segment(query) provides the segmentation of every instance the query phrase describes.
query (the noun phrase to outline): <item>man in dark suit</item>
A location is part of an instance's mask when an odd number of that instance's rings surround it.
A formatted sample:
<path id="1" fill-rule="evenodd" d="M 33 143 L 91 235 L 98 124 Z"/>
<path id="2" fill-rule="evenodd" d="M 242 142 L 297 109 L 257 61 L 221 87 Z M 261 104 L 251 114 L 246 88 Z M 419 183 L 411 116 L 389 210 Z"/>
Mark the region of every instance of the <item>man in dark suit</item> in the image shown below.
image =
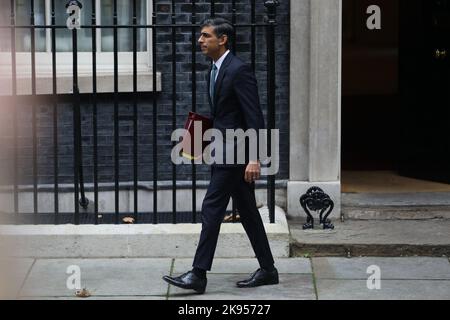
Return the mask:
<path id="1" fill-rule="evenodd" d="M 246 152 L 246 160 L 244 164 L 225 162 L 228 147 L 224 147 L 223 152 L 223 164 L 212 164 L 211 180 L 202 207 L 202 229 L 199 242 L 193 263 L 193 269 L 177 277 L 163 276 L 164 280 L 173 285 L 186 289 L 192 289 L 199 293 L 204 293 L 207 284 L 206 273 L 211 268 L 220 229 L 231 195 L 239 211 L 241 222 L 248 236 L 259 263 L 260 268 L 251 275 L 249 279 L 237 282 L 237 287 L 254 287 L 262 285 L 278 284 L 278 272 L 274 266 L 274 262 L 262 220 L 256 205 L 254 182 L 260 177 L 261 167 L 257 157 Z M 217 129 L 224 133 L 226 129 L 253 129 L 257 131 L 264 128 L 264 120 L 260 106 L 256 79 L 250 67 L 228 50 L 234 27 L 226 20 L 222 18 L 212 18 L 204 21 L 201 26 L 201 33 L 198 42 L 203 53 L 213 60 L 208 76 L 209 98 L 213 128 Z M 232 142 L 233 147 L 236 151 L 236 142 Z"/>

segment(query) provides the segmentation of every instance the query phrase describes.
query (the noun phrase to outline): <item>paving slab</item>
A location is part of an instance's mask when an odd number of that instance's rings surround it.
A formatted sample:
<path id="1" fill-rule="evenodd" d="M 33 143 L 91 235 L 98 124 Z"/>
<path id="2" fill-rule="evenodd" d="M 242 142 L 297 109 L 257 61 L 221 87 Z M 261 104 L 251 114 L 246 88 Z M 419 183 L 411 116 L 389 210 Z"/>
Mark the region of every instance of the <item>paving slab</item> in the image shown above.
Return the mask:
<path id="1" fill-rule="evenodd" d="M 340 280 L 320 279 L 316 281 L 319 300 L 450 300 L 450 281 L 434 280 L 382 280 L 380 290 L 375 289 L 371 290 L 367 288 L 367 282 L 364 280 Z"/>
<path id="2" fill-rule="evenodd" d="M 159 259 L 153 259 L 38 259 L 35 263 L 30 273 L 20 294 L 23 297 L 73 297 L 76 290 L 67 288 L 67 282 L 72 273 L 66 273 L 69 266 L 80 266 L 81 287 L 89 290 L 92 296 L 166 296 L 168 286 L 161 279 L 162 276 L 169 273 L 172 263 L 172 259 L 163 258 Z"/>
<path id="3" fill-rule="evenodd" d="M 280 275 L 280 283 L 276 285 L 263 286 L 255 288 L 237 288 L 235 283 L 248 277 L 248 274 L 212 274 L 208 276 L 208 285 L 204 294 L 197 294 L 191 290 L 186 290 L 171 286 L 169 289 L 169 300 L 261 300 L 312 300 L 316 299 L 314 288 L 312 275 L 302 274 L 299 275 L 287 274 Z"/>
<path id="4" fill-rule="evenodd" d="M 342 197 L 341 201 L 343 206 L 366 206 L 364 207 L 377 206 L 381 207 L 386 206 L 410 207 L 417 206 L 450 206 L 450 192 L 405 192 L 401 193 L 342 193 Z"/>
<path id="5" fill-rule="evenodd" d="M 331 231 L 316 229 L 312 232 L 308 230 L 302 230 L 302 224 L 297 222 L 289 224 L 292 238 L 300 243 L 355 244 L 438 244 L 450 244 L 450 220 L 407 221 L 379 221 L 350 220 L 343 222 L 333 221 L 335 229 Z"/>
<path id="6" fill-rule="evenodd" d="M 411 279 L 428 280 L 437 279 L 450 280 L 450 264 L 447 258 L 419 257 L 393 257 L 389 258 L 377 257 L 348 258 L 332 257 L 329 258 L 324 257 L 320 258 L 312 258 L 314 272 L 316 279 L 367 279 L 373 272 L 367 273 L 367 267 L 374 265 L 380 267 L 381 279 Z"/>
<path id="7" fill-rule="evenodd" d="M 349 255 L 354 256 L 433 256 L 439 257 L 450 255 L 450 219 L 439 219 L 435 220 L 392 220 L 388 221 L 360 220 L 332 221 L 335 226 L 335 230 L 321 230 L 317 228 L 313 230 L 303 230 L 301 221 L 291 221 L 290 225 L 291 239 L 291 256 L 303 256 L 307 253 L 311 256 L 345 256 Z"/>
<path id="8" fill-rule="evenodd" d="M 248 274 L 253 272 L 260 267 L 259 266 L 257 259 L 233 259 L 218 258 L 214 259 L 212 269 L 208 274 L 218 274 L 222 273 L 229 274 L 237 273 L 244 274 Z M 275 259 L 275 265 L 278 270 L 279 274 L 305 274 L 312 273 L 311 264 L 310 260 L 306 258 L 282 258 L 278 259 Z M 191 269 L 192 269 L 192 259 L 175 259 L 173 271 L 173 274 L 183 273 Z"/>
<path id="9" fill-rule="evenodd" d="M 22 259 L 18 258 L 0 258 L 0 299 L 15 299 L 19 293 L 21 287 L 24 282 L 27 275 L 35 259 L 26 258 Z"/>

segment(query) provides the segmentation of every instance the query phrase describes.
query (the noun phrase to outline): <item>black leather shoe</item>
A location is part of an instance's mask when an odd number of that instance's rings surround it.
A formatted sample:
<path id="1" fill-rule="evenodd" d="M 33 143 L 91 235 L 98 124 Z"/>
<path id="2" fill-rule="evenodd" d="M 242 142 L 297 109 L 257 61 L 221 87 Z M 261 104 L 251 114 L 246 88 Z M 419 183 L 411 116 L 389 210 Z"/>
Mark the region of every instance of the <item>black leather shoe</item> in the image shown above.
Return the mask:
<path id="1" fill-rule="evenodd" d="M 170 284 L 185 289 L 191 289 L 201 294 L 205 292 L 206 287 L 207 283 L 207 279 L 205 277 L 204 279 L 200 278 L 191 271 L 185 273 L 180 276 L 176 277 L 167 276 L 163 276 L 163 280 L 164 280 Z"/>
<path id="2" fill-rule="evenodd" d="M 271 285 L 278 284 L 279 282 L 278 272 L 276 268 L 274 270 L 270 272 L 266 271 L 263 269 L 259 269 L 254 272 L 250 277 L 251 278 L 241 281 L 237 282 L 237 287 L 241 288 L 245 288 L 254 287 L 265 285 Z"/>

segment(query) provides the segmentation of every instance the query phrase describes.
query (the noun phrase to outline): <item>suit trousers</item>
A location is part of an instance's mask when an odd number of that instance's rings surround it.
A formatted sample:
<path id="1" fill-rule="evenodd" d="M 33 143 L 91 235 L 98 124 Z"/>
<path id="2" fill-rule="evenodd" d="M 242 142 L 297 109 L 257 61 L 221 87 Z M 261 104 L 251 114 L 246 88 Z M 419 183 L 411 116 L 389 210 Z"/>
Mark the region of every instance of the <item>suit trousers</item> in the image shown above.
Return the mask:
<path id="1" fill-rule="evenodd" d="M 213 260 L 217 244 L 221 224 L 224 218 L 231 195 L 234 200 L 240 216 L 240 220 L 250 241 L 261 268 L 269 269 L 273 266 L 274 262 L 268 240 L 260 214 L 256 206 L 255 191 L 254 183 L 249 183 L 244 180 L 245 166 L 229 167 L 220 167 L 212 166 L 211 179 L 209 186 L 202 205 L 202 229 L 199 242 L 194 259 L 193 266 L 204 270 L 211 270 Z M 239 246 L 234 249 L 239 250 Z"/>

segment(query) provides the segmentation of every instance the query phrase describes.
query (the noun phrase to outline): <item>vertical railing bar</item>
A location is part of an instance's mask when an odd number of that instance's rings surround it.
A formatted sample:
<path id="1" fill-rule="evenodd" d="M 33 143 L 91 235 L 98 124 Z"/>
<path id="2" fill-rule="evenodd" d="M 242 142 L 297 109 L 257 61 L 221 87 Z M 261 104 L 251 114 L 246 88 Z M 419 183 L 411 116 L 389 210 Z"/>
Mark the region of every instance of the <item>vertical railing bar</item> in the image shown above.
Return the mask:
<path id="1" fill-rule="evenodd" d="M 272 151 L 271 139 L 272 129 L 274 129 L 274 104 L 272 92 L 273 92 L 274 80 L 275 75 L 273 70 L 274 66 L 274 59 L 272 55 L 273 53 L 273 49 L 272 45 L 273 41 L 272 27 L 270 25 L 268 28 L 268 40 L 267 42 L 268 46 L 268 50 L 267 54 L 268 58 L 268 77 L 267 75 L 268 86 L 267 90 L 268 96 L 268 112 L 267 110 L 269 134 L 268 137 L 268 148 L 271 158 L 273 149 Z M 268 175 L 268 202 L 270 222 L 273 223 L 274 203 L 273 195 L 274 189 L 274 175 Z"/>
<path id="2" fill-rule="evenodd" d="M 137 143 L 138 141 L 138 131 L 137 98 L 137 29 L 136 27 L 137 23 L 136 0 L 133 0 L 133 176 L 134 216 L 135 223 L 139 222 L 138 221 L 138 147 Z"/>
<path id="3" fill-rule="evenodd" d="M 156 53 L 156 1 L 153 1 L 152 20 L 152 73 L 153 107 L 153 126 L 152 131 L 153 135 L 153 139 L 152 143 L 153 147 L 153 223 L 156 224 L 158 220 L 157 217 L 157 195 L 158 191 L 157 186 L 157 130 L 157 92 Z"/>
<path id="4" fill-rule="evenodd" d="M 33 218 L 34 224 L 37 224 L 38 204 L 37 181 L 37 130 L 36 107 L 35 103 L 36 97 L 36 78 L 35 41 L 35 31 L 34 27 L 35 23 L 34 12 L 34 1 L 31 1 L 31 15 L 30 19 L 31 31 L 31 62 L 32 84 L 31 82 L 32 90 L 32 100 L 31 104 L 32 110 L 32 119 L 33 149 L 33 153 L 32 157 L 33 161 L 33 211 L 34 213 Z"/>
<path id="5" fill-rule="evenodd" d="M 236 35 L 237 35 L 236 30 L 236 26 L 235 28 L 236 22 L 236 1 L 234 0 L 232 2 L 232 24 L 234 28 L 233 29 L 232 42 L 232 46 L 231 50 L 233 54 L 236 54 L 236 44 L 237 40 Z M 235 201 L 234 197 L 231 198 L 232 204 L 232 222 L 236 222 L 236 210 L 237 210 Z"/>
<path id="6" fill-rule="evenodd" d="M 210 15 L 211 17 L 215 17 L 215 0 L 211 0 L 210 3 Z"/>
<path id="7" fill-rule="evenodd" d="M 273 0 L 271 1 L 266 1 L 265 4 L 268 10 L 268 25 L 266 26 L 267 42 L 267 57 L 268 61 L 267 78 L 267 102 L 268 100 L 267 108 L 268 136 L 267 144 L 270 155 L 272 158 L 272 151 L 271 139 L 272 131 L 275 127 L 275 83 L 276 79 L 275 68 L 275 39 L 276 11 L 276 7 L 279 1 Z M 268 203 L 270 223 L 275 223 L 275 175 L 268 175 L 267 181 L 268 185 Z"/>
<path id="8" fill-rule="evenodd" d="M 81 174 L 79 170 L 81 165 L 80 158 L 80 150 L 79 131 L 81 130 L 80 125 L 80 117 L 78 83 L 78 71 L 77 64 L 78 66 L 77 55 L 77 29 L 73 27 L 72 34 L 72 44 L 73 74 L 73 96 L 74 100 L 73 107 L 73 128 L 74 150 L 74 198 L 75 212 L 74 221 L 75 225 L 78 225 L 80 220 L 79 207 L 79 183 L 81 180 L 80 178 Z"/>
<path id="9" fill-rule="evenodd" d="M 195 34 L 196 30 L 196 1 L 192 0 L 192 13 L 191 18 L 192 30 L 191 39 L 192 53 L 191 51 L 192 57 L 192 70 L 191 74 L 192 76 L 192 108 L 193 112 L 196 112 L 196 38 Z M 192 162 L 192 223 L 196 223 L 196 167 L 193 159 Z"/>
<path id="10" fill-rule="evenodd" d="M 16 101 L 17 95 L 17 85 L 16 62 L 16 31 L 15 27 L 16 23 L 15 6 L 15 0 L 11 0 L 11 39 L 11 50 L 12 72 L 12 92 L 13 100 L 12 98 L 13 116 L 13 149 L 14 147 L 13 156 L 14 166 L 13 179 L 14 187 L 13 185 L 14 201 L 14 212 L 15 222 L 18 223 L 18 216 L 19 212 L 18 207 L 19 200 L 18 187 L 18 138 L 17 115 L 17 105 Z"/>
<path id="11" fill-rule="evenodd" d="M 237 212 L 237 208 L 236 203 L 233 197 L 232 199 L 232 221 L 233 223 L 237 222 L 236 220 Z"/>
<path id="12" fill-rule="evenodd" d="M 96 44 L 97 52 L 102 52 L 102 28 L 96 28 L 96 32 L 97 42 Z M 96 21 L 98 26 L 100 26 L 102 23 L 101 18 L 101 1 L 95 0 L 92 1 L 95 2 L 95 6 L 96 10 L 95 11 L 100 14 L 96 15 Z"/>
<path id="13" fill-rule="evenodd" d="M 255 73 L 256 69 L 256 35 L 255 37 L 256 32 L 256 28 L 254 25 L 256 22 L 256 5 L 255 0 L 251 0 L 251 25 L 252 23 L 251 30 L 251 64 L 253 72 Z"/>
<path id="14" fill-rule="evenodd" d="M 50 53 L 51 53 L 51 32 L 52 28 L 47 26 L 51 25 L 51 14 L 52 10 L 51 5 L 51 0 L 45 0 L 45 12 L 50 12 L 50 15 L 45 14 L 45 21 L 44 21 L 46 28 L 44 29 L 45 31 L 45 52 Z"/>
<path id="15" fill-rule="evenodd" d="M 51 42 L 52 64 L 52 82 L 53 88 L 52 92 L 53 108 L 53 134 L 54 156 L 54 208 L 55 214 L 54 223 L 59 225 L 59 181 L 58 177 L 59 173 L 58 168 L 58 115 L 57 90 L 56 62 L 56 29 L 53 27 L 56 25 L 55 10 L 55 0 L 51 0 Z"/>
<path id="16" fill-rule="evenodd" d="M 172 26 L 172 34 L 171 38 L 172 42 L 172 131 L 175 131 L 177 122 L 176 119 L 176 92 L 177 94 L 176 85 L 177 78 L 176 75 L 176 27 Z M 177 192 L 176 179 L 176 165 L 172 162 L 172 214 L 173 212 L 172 221 L 173 224 L 177 223 L 177 217 L 176 196 Z M 175 11 L 176 9 L 175 4 L 175 0 L 172 0 L 172 12 L 171 21 L 172 25 L 176 25 L 176 18 Z M 172 149 L 176 144 L 175 140 L 172 144 Z"/>
<path id="17" fill-rule="evenodd" d="M 253 72 L 255 72 L 256 60 L 256 37 L 255 32 L 256 34 L 256 28 L 254 25 L 256 22 L 256 6 L 255 1 L 257 0 L 251 0 L 251 25 L 252 23 L 251 30 L 251 60 Z"/>
<path id="18" fill-rule="evenodd" d="M 79 204 L 85 209 L 87 209 L 89 202 L 85 195 L 84 175 L 83 160 L 82 139 L 81 116 L 81 103 L 79 87 L 78 80 L 78 39 L 77 28 L 74 28 L 72 33 L 73 37 L 73 71 L 74 75 L 73 82 L 73 91 L 75 107 L 76 125 L 75 129 L 76 135 L 76 147 L 77 151 L 76 153 L 78 165 L 78 171 L 79 187 L 80 195 Z M 80 4 L 80 10 L 81 8 L 81 2 Z"/>
<path id="19" fill-rule="evenodd" d="M 118 98 L 118 37 L 117 26 L 118 22 L 117 11 L 117 0 L 113 0 L 113 30 L 114 70 L 114 164 L 114 175 L 115 183 L 114 187 L 115 197 L 115 223 L 118 224 L 119 222 L 119 125 Z"/>
<path id="20" fill-rule="evenodd" d="M 234 28 L 233 29 L 232 46 L 232 53 L 235 54 L 236 54 L 236 44 L 237 40 L 236 35 L 236 27 L 235 29 L 236 21 L 236 1 L 234 0 L 232 0 L 232 24 Z"/>
<path id="21" fill-rule="evenodd" d="M 98 190 L 98 132 L 97 119 L 98 115 L 97 104 L 97 72 L 96 68 L 97 62 L 96 58 L 97 56 L 97 32 L 96 28 L 91 28 L 92 40 L 92 74 L 93 76 L 92 81 L 93 95 L 92 93 L 93 115 L 93 162 L 94 178 L 93 176 L 94 184 L 94 222 L 97 226 L 98 222 L 98 203 L 99 199 Z M 92 26 L 97 26 L 96 11 L 96 0 L 92 0 Z"/>

